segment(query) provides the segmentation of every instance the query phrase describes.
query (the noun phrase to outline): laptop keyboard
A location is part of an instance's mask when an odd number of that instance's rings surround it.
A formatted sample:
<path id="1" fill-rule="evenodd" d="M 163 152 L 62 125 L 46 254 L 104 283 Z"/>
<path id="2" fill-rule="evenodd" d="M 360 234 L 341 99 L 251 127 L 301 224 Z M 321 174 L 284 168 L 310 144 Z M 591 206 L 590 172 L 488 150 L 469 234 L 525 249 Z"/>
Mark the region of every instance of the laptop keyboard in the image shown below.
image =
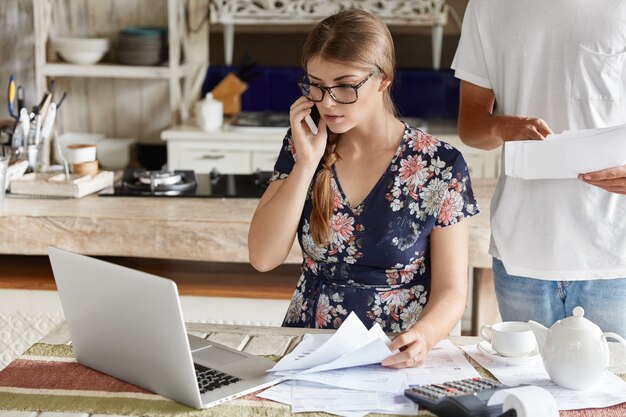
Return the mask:
<path id="1" fill-rule="evenodd" d="M 241 379 L 215 369 L 203 367 L 195 364 L 195 370 L 199 388 L 201 394 L 229 385 L 238 381 Z"/>

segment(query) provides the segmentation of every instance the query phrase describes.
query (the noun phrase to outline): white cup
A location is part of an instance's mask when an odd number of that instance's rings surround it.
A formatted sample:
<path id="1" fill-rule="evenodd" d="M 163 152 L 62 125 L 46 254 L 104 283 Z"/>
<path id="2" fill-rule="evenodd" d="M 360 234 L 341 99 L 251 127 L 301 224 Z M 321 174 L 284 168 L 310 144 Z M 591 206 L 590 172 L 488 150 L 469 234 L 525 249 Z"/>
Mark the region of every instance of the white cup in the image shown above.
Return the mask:
<path id="1" fill-rule="evenodd" d="M 75 163 L 75 164 L 94 161 L 96 160 L 96 144 L 79 144 L 75 143 L 67 146 L 67 157 L 70 163 Z"/>
<path id="2" fill-rule="evenodd" d="M 480 336 L 491 344 L 492 349 L 502 356 L 507 357 L 521 357 L 529 355 L 536 350 L 537 346 L 536 337 L 526 322 L 507 321 L 490 325 L 483 325 L 480 329 Z"/>

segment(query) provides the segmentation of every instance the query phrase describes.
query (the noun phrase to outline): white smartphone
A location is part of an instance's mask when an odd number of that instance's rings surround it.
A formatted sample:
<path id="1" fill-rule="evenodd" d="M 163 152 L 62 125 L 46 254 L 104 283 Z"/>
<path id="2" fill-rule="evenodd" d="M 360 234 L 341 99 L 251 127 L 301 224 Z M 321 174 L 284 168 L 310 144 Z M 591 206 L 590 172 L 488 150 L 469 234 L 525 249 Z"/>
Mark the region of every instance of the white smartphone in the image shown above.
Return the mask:
<path id="1" fill-rule="evenodd" d="M 317 135 L 318 131 L 317 122 L 318 124 L 320 116 L 316 106 L 314 105 L 311 109 L 311 113 L 305 117 L 305 121 L 307 125 L 311 131 L 314 135 Z"/>

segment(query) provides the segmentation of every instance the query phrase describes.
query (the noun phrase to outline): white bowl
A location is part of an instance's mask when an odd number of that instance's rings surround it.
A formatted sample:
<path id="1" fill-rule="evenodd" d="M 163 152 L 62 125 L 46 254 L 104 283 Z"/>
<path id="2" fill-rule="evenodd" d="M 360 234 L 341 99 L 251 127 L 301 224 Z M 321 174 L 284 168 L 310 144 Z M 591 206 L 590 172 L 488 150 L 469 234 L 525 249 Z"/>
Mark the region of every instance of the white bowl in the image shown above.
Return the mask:
<path id="1" fill-rule="evenodd" d="M 73 144 L 92 144 L 96 145 L 100 140 L 104 139 L 105 135 L 97 133 L 75 132 L 66 132 L 54 138 L 58 143 L 62 153 L 65 158 L 68 159 L 68 153 L 67 146 Z M 55 153 L 55 160 L 57 164 L 62 164 L 62 160 L 57 152 L 57 146 L 54 147 Z"/>
<path id="2" fill-rule="evenodd" d="M 136 143 L 136 139 L 132 138 L 105 138 L 105 134 L 76 132 L 67 132 L 60 135 L 56 138 L 66 158 L 68 157 L 67 145 L 80 143 L 87 144 L 96 144 L 97 156 L 101 169 L 112 170 L 120 170 L 127 167 L 130 162 L 134 143 Z M 57 164 L 62 164 L 61 160 L 55 151 L 55 160 Z"/>
<path id="3" fill-rule="evenodd" d="M 106 38 L 57 38 L 52 41 L 53 48 L 57 51 L 64 61 L 72 63 L 85 65 L 94 64 L 101 60 L 109 49 L 109 40 Z"/>
<path id="4" fill-rule="evenodd" d="M 91 162 L 96 160 L 96 155 L 97 151 L 96 144 L 71 144 L 67 146 L 66 151 L 68 162 L 74 164 L 78 164 L 87 162 Z"/>
<path id="5" fill-rule="evenodd" d="M 58 52 L 64 61 L 71 63 L 83 65 L 89 65 L 94 64 L 100 61 L 104 56 L 106 52 L 82 52 L 68 51 L 66 52 Z"/>
<path id="6" fill-rule="evenodd" d="M 110 44 L 108 38 L 74 38 L 65 37 L 61 38 L 56 38 L 51 41 L 55 50 L 63 49 L 77 51 L 105 51 L 109 49 Z"/>

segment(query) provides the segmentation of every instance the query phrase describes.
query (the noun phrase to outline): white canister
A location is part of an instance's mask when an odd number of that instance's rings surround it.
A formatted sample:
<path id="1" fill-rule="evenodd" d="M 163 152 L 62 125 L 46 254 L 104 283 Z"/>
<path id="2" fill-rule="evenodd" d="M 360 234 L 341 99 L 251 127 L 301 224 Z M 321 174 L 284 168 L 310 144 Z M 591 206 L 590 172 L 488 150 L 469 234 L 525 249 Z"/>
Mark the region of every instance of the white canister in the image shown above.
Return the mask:
<path id="1" fill-rule="evenodd" d="M 206 131 L 217 131 L 221 129 L 223 122 L 223 104 L 221 101 L 213 99 L 212 93 L 206 93 L 205 99 L 196 103 L 196 121 L 199 127 Z"/>
<path id="2" fill-rule="evenodd" d="M 96 157 L 97 149 L 96 144 L 81 144 L 75 143 L 67 146 L 67 150 L 66 151 L 68 159 L 70 163 L 81 163 L 95 161 Z"/>

